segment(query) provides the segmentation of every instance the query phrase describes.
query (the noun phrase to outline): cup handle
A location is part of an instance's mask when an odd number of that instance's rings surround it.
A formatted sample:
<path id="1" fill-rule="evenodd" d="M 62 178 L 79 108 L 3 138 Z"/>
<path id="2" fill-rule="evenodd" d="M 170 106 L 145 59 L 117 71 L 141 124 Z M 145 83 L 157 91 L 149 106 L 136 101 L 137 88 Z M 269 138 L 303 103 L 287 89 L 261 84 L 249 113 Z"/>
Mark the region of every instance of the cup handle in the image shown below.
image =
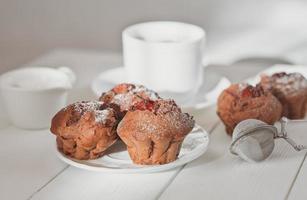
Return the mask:
<path id="1" fill-rule="evenodd" d="M 73 85 L 74 85 L 76 81 L 76 79 L 77 79 L 75 74 L 70 68 L 65 66 L 60 66 L 62 67 L 58 67 L 57 69 L 65 74 L 68 78 L 72 86 Z"/>

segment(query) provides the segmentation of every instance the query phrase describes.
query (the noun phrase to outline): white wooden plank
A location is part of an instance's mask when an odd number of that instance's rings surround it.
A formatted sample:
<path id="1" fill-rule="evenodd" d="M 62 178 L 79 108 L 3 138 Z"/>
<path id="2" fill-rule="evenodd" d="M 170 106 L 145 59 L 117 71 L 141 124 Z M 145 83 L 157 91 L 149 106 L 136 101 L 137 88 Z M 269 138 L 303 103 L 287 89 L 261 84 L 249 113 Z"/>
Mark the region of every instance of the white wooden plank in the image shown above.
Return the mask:
<path id="1" fill-rule="evenodd" d="M 230 154 L 228 150 L 231 138 L 225 134 L 223 125 L 221 124 L 213 131 L 209 151 L 199 159 L 186 166 L 177 176 L 176 178 L 161 196 L 161 199 L 208 199 L 212 200 L 217 199 L 268 199 L 272 200 L 277 199 L 283 199 L 286 197 L 291 185 L 295 178 L 305 153 L 301 152 L 297 153 L 285 142 L 281 140 L 276 142 L 276 147 L 272 155 L 266 161 L 255 164 L 246 163 Z"/>
<path id="2" fill-rule="evenodd" d="M 306 157 L 307 159 L 307 153 L 305 149 L 304 152 L 305 154 L 303 162 L 300 167 L 300 170 L 298 171 L 296 180 L 293 181 L 293 184 L 290 191 L 288 195 L 290 200 L 301 200 L 299 199 L 306 200 L 307 198 L 307 191 L 306 187 L 307 173 L 307 162 Z M 294 139 L 297 143 L 307 145 L 307 136 L 306 132 L 307 128 L 307 123 L 303 124 L 299 123 L 301 124 L 296 123 L 295 126 L 296 131 L 294 130 L 290 130 L 290 134 L 289 136 Z"/>
<path id="3" fill-rule="evenodd" d="M 159 194 L 161 189 L 162 189 L 167 185 L 169 180 L 176 174 L 177 170 L 172 170 L 167 172 L 151 174 L 110 174 L 90 172 L 78 169 L 70 166 L 65 172 L 59 176 L 38 193 L 31 198 L 36 200 L 46 199 L 54 200 L 53 199 L 61 200 L 72 199 L 78 200 L 89 199 L 93 200 L 110 199 L 123 199 L 132 200 L 155 199 L 156 194 Z"/>
<path id="4" fill-rule="evenodd" d="M 292 189 L 289 194 L 289 200 L 306 200 L 307 198 L 306 179 L 307 181 L 307 162 L 306 160 L 307 154 L 306 152 L 304 159 L 304 163 L 303 163 L 299 172 L 297 178 L 294 182 Z"/>
<path id="5" fill-rule="evenodd" d="M 182 167 L 162 173 L 144 174 L 109 174 L 85 171 L 72 167 L 70 167 L 62 173 L 40 191 L 33 195 L 33 199 L 55 199 L 60 200 L 73 199 L 77 200 L 90 199 L 120 199 L 133 200 L 156 199 L 164 189 L 170 183 L 180 170 Z M 201 125 L 207 130 L 212 129 L 217 122 L 217 118 L 215 114 L 215 108 L 213 107 L 204 110 L 200 112 L 194 113 L 197 121 L 202 121 Z M 204 114 L 208 119 L 203 119 Z"/>
<path id="6" fill-rule="evenodd" d="M 197 124 L 198 124 L 203 127 L 208 131 L 210 132 L 214 126 L 219 120 L 218 116 L 216 114 L 216 106 L 212 106 L 198 111 L 190 112 L 190 114 L 192 114 Z"/>
<path id="7" fill-rule="evenodd" d="M 54 153 L 50 153 L 53 151 L 55 144 L 53 136 L 47 130 L 37 131 L 29 131 L 17 129 L 17 128 L 10 127 L 0 131 L 0 199 L 27 199 L 33 192 L 37 190 L 64 169 L 66 165 L 58 160 Z"/>

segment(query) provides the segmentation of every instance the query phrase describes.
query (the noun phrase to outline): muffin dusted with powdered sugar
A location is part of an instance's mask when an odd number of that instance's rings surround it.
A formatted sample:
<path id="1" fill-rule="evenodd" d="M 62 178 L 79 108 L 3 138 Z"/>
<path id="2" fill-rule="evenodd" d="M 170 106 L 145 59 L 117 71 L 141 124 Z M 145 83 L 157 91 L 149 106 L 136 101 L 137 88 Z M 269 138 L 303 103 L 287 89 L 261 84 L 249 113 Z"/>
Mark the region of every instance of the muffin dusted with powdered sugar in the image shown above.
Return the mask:
<path id="1" fill-rule="evenodd" d="M 56 135 L 58 149 L 65 154 L 76 159 L 94 159 L 102 156 L 106 149 L 116 142 L 118 138 L 116 131 L 117 125 L 119 121 L 119 106 L 112 104 L 107 104 L 103 102 L 95 101 L 85 101 L 83 102 L 78 102 L 70 105 L 64 108 L 57 113 L 52 120 L 51 127 L 51 132 Z"/>
<path id="2" fill-rule="evenodd" d="M 59 111 L 52 120 L 51 132 L 57 136 L 57 145 L 59 150 L 70 157 L 78 159 L 96 159 L 103 155 L 108 148 L 119 138 L 127 145 L 127 149 L 131 159 L 134 163 L 148 165 L 161 164 L 165 164 L 176 160 L 179 154 L 183 140 L 192 130 L 195 123 L 192 117 L 188 113 L 183 113 L 173 100 L 164 100 L 155 92 L 141 85 L 127 84 L 123 83 L 116 86 L 108 92 L 102 94 L 99 101 L 89 101 L 74 103 Z"/>
<path id="3" fill-rule="evenodd" d="M 194 126 L 194 121 L 191 116 L 186 113 L 182 113 L 180 109 L 173 100 L 166 100 L 158 99 L 160 100 L 153 101 L 149 100 L 140 102 L 136 104 L 128 111 L 123 119 L 118 126 L 117 131 L 119 136 L 127 146 L 129 154 L 134 163 L 146 165 L 159 164 L 165 164 L 174 161 L 179 154 L 182 142 L 188 133 L 190 133 Z"/>
<path id="4" fill-rule="evenodd" d="M 275 96 L 279 99 L 283 106 L 283 116 L 284 116 L 290 119 L 300 119 L 305 117 L 307 100 L 307 81 L 304 76 L 299 73 L 288 73 L 283 72 L 279 73 L 276 73 L 271 76 L 263 75 L 260 83 L 263 88 L 269 90 Z"/>
<path id="5" fill-rule="evenodd" d="M 247 84 L 232 84 L 220 94 L 217 104 L 217 113 L 220 118 L 226 126 L 226 132 L 230 135 L 232 135 L 233 130 L 237 124 L 244 120 L 249 119 L 257 119 L 265 122 L 269 124 L 273 124 L 280 119 L 282 111 L 282 106 L 278 99 L 268 91 L 265 91 L 259 84 L 255 87 Z"/>

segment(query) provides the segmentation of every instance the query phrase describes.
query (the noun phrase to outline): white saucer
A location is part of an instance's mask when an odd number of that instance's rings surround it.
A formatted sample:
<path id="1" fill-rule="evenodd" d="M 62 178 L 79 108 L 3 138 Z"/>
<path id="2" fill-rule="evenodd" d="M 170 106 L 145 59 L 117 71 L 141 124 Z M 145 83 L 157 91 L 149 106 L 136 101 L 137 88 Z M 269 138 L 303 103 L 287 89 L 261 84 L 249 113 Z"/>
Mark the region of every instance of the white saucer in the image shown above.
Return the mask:
<path id="1" fill-rule="evenodd" d="M 218 97 L 221 92 L 231 84 L 229 80 L 225 77 L 224 77 L 219 74 L 210 72 L 210 74 L 204 73 L 204 80 L 196 96 L 193 97 L 188 101 L 180 105 L 185 111 L 190 110 L 202 109 L 203 108 L 208 107 L 216 103 Z M 91 85 L 92 90 L 98 97 L 104 92 L 109 90 L 117 84 L 127 82 L 127 78 L 125 75 L 125 70 L 122 66 L 118 68 L 114 68 L 103 72 L 94 79 Z M 168 97 L 171 98 L 173 97 Z"/>
<path id="2" fill-rule="evenodd" d="M 167 164 L 161 165 L 137 165 L 133 164 L 130 158 L 126 149 L 125 145 L 120 141 L 113 145 L 104 156 L 98 159 L 94 160 L 78 160 L 70 158 L 63 154 L 57 150 L 57 156 L 63 161 L 70 165 L 83 169 L 92 171 L 96 171 L 110 173 L 151 173 L 169 170 L 185 164 L 190 162 L 204 154 L 208 147 L 209 141 L 209 136 L 207 132 L 203 129 L 200 126 L 196 125 L 193 130 L 185 139 L 182 145 L 180 153 L 177 160 L 173 162 Z"/>

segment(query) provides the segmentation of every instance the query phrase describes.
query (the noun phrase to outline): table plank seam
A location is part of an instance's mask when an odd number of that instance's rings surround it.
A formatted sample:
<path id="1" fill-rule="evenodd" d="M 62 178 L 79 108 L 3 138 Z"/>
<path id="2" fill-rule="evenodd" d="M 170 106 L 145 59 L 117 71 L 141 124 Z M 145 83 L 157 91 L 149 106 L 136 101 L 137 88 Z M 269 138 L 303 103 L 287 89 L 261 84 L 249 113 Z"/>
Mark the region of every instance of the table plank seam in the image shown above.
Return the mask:
<path id="1" fill-rule="evenodd" d="M 161 199 L 160 198 L 164 192 L 169 186 L 170 185 L 171 185 L 174 180 L 181 171 L 182 171 L 186 164 L 180 167 L 179 168 L 177 172 L 169 179 L 165 185 L 165 187 L 163 187 L 163 189 L 158 193 L 154 199 L 159 200 L 157 199 Z"/>
<path id="2" fill-rule="evenodd" d="M 67 169 L 69 168 L 69 165 L 67 165 L 54 176 L 39 188 L 30 195 L 26 200 L 30 200 L 38 193 L 56 178 L 61 174 Z"/>
<path id="3" fill-rule="evenodd" d="M 210 129 L 208 133 L 209 133 L 210 136 L 214 131 L 221 123 L 221 121 L 219 120 L 216 122 L 215 122 L 211 129 Z"/>
<path id="4" fill-rule="evenodd" d="M 172 183 L 180 172 L 183 170 L 188 163 L 186 164 L 185 164 L 179 168 L 179 169 L 169 180 L 166 184 L 161 191 L 161 192 L 158 193 L 155 199 L 160 199 L 160 198 L 162 195 L 166 190 Z M 218 127 L 221 122 L 219 119 L 217 122 L 215 122 L 211 129 L 208 132 L 210 136 L 212 132 Z"/>
<path id="5" fill-rule="evenodd" d="M 285 200 L 288 200 L 291 192 L 299 175 L 301 171 L 303 165 L 306 160 L 307 155 L 307 151 L 304 156 L 297 172 L 289 188 L 289 189 L 285 198 Z"/>

